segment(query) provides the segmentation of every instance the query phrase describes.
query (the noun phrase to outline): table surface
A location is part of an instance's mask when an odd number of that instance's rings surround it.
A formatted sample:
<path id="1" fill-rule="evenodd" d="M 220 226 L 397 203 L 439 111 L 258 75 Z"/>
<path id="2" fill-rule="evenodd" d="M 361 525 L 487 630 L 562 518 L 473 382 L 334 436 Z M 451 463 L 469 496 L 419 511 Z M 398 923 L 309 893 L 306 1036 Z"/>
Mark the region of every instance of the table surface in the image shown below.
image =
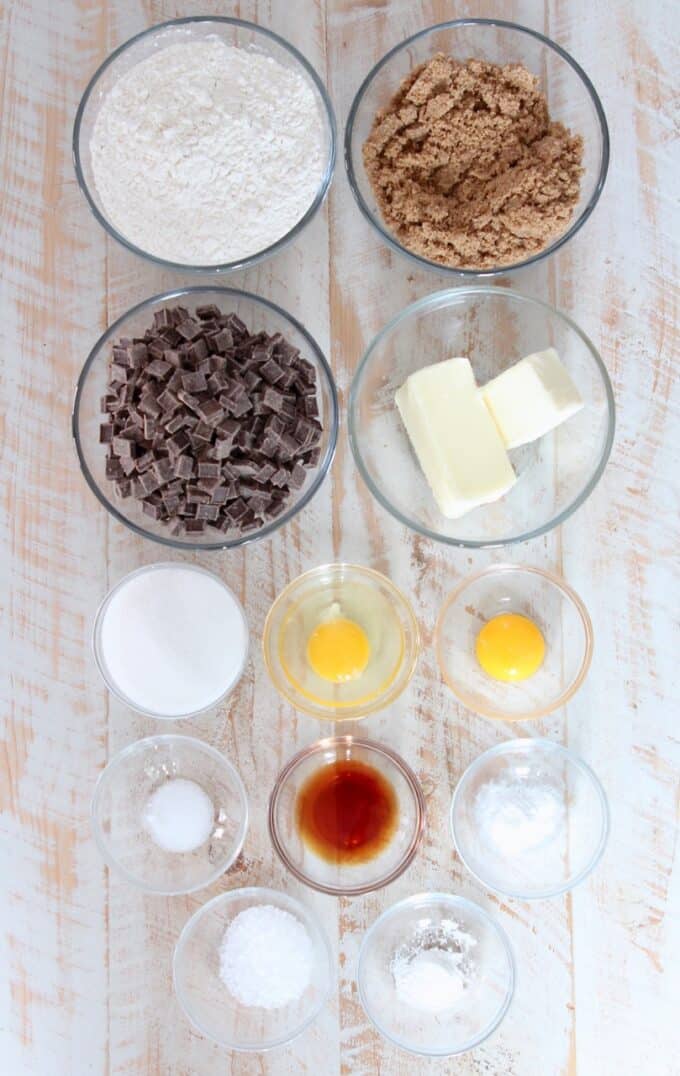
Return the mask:
<path id="1" fill-rule="evenodd" d="M 672 634 L 678 605 L 678 401 L 672 354 L 677 343 L 673 232 L 673 63 L 672 2 L 610 5 L 584 0 L 491 3 L 319 0 L 174 3 L 169 0 L 0 0 L 1 517 L 2 693 L 2 906 L 0 1010 L 2 1070 L 10 1076 L 285 1074 L 414 1076 L 432 1072 L 492 1076 L 672 1076 L 680 1055 L 680 873 L 678 869 L 678 645 Z M 182 275 L 155 270 L 105 237 L 78 190 L 70 158 L 74 112 L 89 75 L 113 48 L 144 27 L 178 15 L 213 12 L 250 18 L 287 36 L 326 77 L 342 131 L 353 93 L 374 62 L 394 44 L 426 25 L 458 16 L 495 14 L 541 30 L 562 44 L 589 72 L 604 102 L 614 147 L 602 202 L 580 234 L 549 262 L 504 282 L 555 304 L 573 317 L 600 349 L 614 384 L 619 419 L 613 456 L 597 491 L 560 531 L 505 554 L 448 550 L 412 536 L 374 504 L 355 472 L 343 424 L 333 472 L 306 511 L 273 538 L 240 551 L 200 557 L 241 595 L 256 640 L 270 602 L 288 580 L 317 563 L 340 558 L 367 563 L 385 572 L 412 596 L 423 630 L 424 650 L 413 685 L 389 713 L 368 718 L 361 730 L 401 751 L 422 777 L 429 811 L 426 840 L 410 870 L 386 891 L 339 901 L 302 888 L 283 872 L 266 835 L 265 804 L 277 770 L 295 750 L 319 736 L 319 726 L 276 697 L 257 651 L 237 695 L 210 717 L 176 725 L 223 749 L 243 775 L 253 813 L 243 855 L 229 875 L 196 896 L 166 899 L 144 896 L 107 873 L 94 845 L 87 816 L 94 779 L 114 751 L 161 726 L 136 716 L 105 693 L 88 646 L 93 612 L 109 586 L 133 568 L 168 556 L 111 520 L 85 487 L 69 440 L 71 392 L 84 357 L 107 324 L 141 298 L 187 281 Z M 597 872 L 571 895 L 538 904 L 502 901 L 476 884 L 451 851 L 447 820 L 451 792 L 466 765 L 484 749 L 517 733 L 517 726 L 490 723 L 458 707 L 439 678 L 431 645 L 434 620 L 446 592 L 467 572 L 503 557 L 560 570 L 587 602 L 596 628 L 596 657 L 586 684 L 564 712 L 518 732 L 546 735 L 578 751 L 599 773 L 611 803 L 612 827 L 608 849 Z M 214 894 L 245 883 L 275 885 L 299 895 L 320 914 L 338 956 L 339 986 L 318 1021 L 291 1046 L 264 1056 L 228 1054 L 190 1029 L 172 995 L 170 965 L 173 944 L 190 913 Z M 515 1001 L 500 1030 L 476 1052 L 433 1064 L 397 1051 L 375 1033 L 360 1005 L 353 974 L 364 929 L 393 901 L 424 889 L 452 890 L 477 900 L 495 915 L 509 934 L 520 967 Z M 264 265 L 228 280 L 279 302 L 305 323 L 330 357 L 344 404 L 353 369 L 372 335 L 405 303 L 447 284 L 388 251 L 356 210 L 340 162 L 327 206 L 294 245 Z"/>

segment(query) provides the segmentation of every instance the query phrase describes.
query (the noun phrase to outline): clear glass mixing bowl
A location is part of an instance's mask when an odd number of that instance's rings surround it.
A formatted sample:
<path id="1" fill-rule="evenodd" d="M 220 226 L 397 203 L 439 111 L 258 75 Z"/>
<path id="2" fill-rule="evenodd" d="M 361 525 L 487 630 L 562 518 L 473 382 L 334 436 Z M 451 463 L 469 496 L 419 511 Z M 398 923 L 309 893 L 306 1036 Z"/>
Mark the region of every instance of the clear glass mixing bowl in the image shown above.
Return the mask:
<path id="1" fill-rule="evenodd" d="M 405 308 L 377 334 L 357 368 L 351 386 L 348 408 L 349 439 L 357 467 L 372 494 L 397 520 L 421 535 L 449 545 L 476 548 L 503 545 L 535 538 L 562 524 L 590 495 L 602 475 L 612 447 L 615 421 L 613 392 L 605 365 L 593 344 L 571 319 L 547 304 L 501 287 L 461 287 L 429 295 Z M 581 411 L 535 442 L 509 451 L 519 480 L 504 497 L 451 521 L 441 515 L 413 451 L 394 401 L 395 392 L 415 370 L 454 356 L 468 356 L 480 386 L 528 354 L 554 346 L 585 402 Z"/>
<path id="2" fill-rule="evenodd" d="M 460 19 L 427 28 L 401 42 L 383 57 L 369 73 L 357 92 L 348 117 L 345 138 L 345 162 L 350 186 L 361 212 L 388 245 L 419 266 L 462 277 L 492 277 L 543 260 L 562 246 L 577 233 L 593 211 L 603 189 L 609 164 L 609 132 L 601 102 L 588 76 L 570 55 L 557 44 L 538 32 L 513 23 L 495 19 Z M 382 218 L 363 163 L 362 148 L 371 130 L 376 113 L 387 105 L 405 77 L 416 67 L 431 59 L 438 51 L 461 61 L 474 58 L 501 65 L 511 63 L 522 64 L 539 79 L 542 90 L 546 93 L 551 117 L 582 136 L 584 144 L 583 169 L 579 201 L 565 230 L 539 252 L 517 263 L 500 265 L 488 270 L 464 269 L 431 261 L 405 248 Z"/>
<path id="3" fill-rule="evenodd" d="M 116 320 L 98 340 L 86 360 L 77 383 L 72 416 L 72 432 L 82 472 L 92 492 L 112 516 L 138 534 L 170 547 L 200 551 L 235 548 L 271 534 L 288 522 L 307 505 L 322 483 L 333 459 L 338 434 L 338 398 L 331 369 L 319 346 L 303 325 L 280 307 L 254 294 L 224 287 L 192 287 L 166 293 L 146 299 Z M 323 428 L 318 465 L 307 470 L 303 485 L 292 493 L 285 510 L 277 517 L 258 529 L 229 537 L 210 529 L 198 535 L 186 534 L 180 538 L 172 536 L 172 527 L 145 515 L 139 502 L 132 497 L 122 500 L 115 496 L 114 485 L 105 475 L 106 447 L 99 442 L 99 426 L 104 420 L 101 410 L 101 398 L 106 392 L 109 359 L 112 345 L 122 337 L 136 338 L 152 324 L 154 311 L 181 304 L 194 313 L 196 306 L 214 303 L 225 313 L 236 313 L 252 332 L 264 331 L 271 335 L 280 332 L 315 368 L 317 384 L 317 403 Z"/>
<path id="4" fill-rule="evenodd" d="M 73 134 L 73 153 L 76 176 L 80 187 L 95 217 L 108 234 L 130 250 L 157 265 L 188 272 L 228 272 L 247 268 L 273 255 L 297 237 L 322 205 L 331 182 L 336 156 L 336 123 L 329 96 L 319 76 L 310 64 L 291 44 L 268 29 L 240 19 L 215 16 L 193 16 L 169 21 L 147 29 L 124 43 L 109 56 L 93 75 L 84 93 L 76 115 Z M 166 261 L 140 248 L 117 230 L 108 218 L 96 189 L 90 157 L 90 140 L 102 98 L 129 69 L 158 50 L 178 43 L 199 41 L 215 36 L 228 45 L 270 57 L 301 75 L 314 93 L 324 128 L 326 152 L 325 166 L 318 190 L 310 206 L 292 229 L 267 248 L 230 263 L 199 265 Z"/>

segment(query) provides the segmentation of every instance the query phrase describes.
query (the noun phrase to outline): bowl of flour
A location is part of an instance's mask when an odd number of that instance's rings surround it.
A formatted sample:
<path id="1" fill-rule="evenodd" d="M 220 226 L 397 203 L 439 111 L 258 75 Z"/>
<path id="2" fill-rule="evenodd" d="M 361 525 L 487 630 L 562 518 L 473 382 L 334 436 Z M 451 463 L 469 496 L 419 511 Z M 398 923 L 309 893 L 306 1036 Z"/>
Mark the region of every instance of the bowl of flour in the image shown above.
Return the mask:
<path id="1" fill-rule="evenodd" d="M 173 268 L 203 271 L 227 271 L 245 268 L 275 253 L 298 234 L 322 204 L 330 183 L 335 160 L 335 120 L 327 93 L 315 70 L 295 48 L 270 31 L 236 18 L 184 18 L 156 26 L 134 37 L 112 53 L 91 78 L 76 115 L 73 139 L 74 163 L 78 182 L 96 217 L 110 235 L 139 255 Z"/>

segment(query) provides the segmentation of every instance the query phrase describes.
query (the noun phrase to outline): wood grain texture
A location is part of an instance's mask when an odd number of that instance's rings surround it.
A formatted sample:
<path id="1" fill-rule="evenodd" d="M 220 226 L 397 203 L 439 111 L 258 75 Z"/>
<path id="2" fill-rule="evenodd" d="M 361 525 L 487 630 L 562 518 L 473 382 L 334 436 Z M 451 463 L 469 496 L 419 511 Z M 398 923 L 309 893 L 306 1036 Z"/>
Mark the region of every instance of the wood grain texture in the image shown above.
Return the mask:
<path id="1" fill-rule="evenodd" d="M 0 808 L 2 812 L 0 1054 L 7 1076 L 299 1076 L 449 1076 L 673 1076 L 678 1072 L 680 969 L 679 775 L 678 570 L 677 212 L 673 196 L 678 171 L 672 2 L 649 0 L 641 20 L 638 5 L 516 0 L 491 2 L 307 0 L 229 3 L 158 0 L 0 0 L 0 491 L 2 499 Z M 136 301 L 187 279 L 151 268 L 104 237 L 78 190 L 69 154 L 73 116 L 88 77 L 110 50 L 144 27 L 177 15 L 214 12 L 252 19 L 286 36 L 310 59 L 330 87 L 341 134 L 352 98 L 363 77 L 386 49 L 427 24 L 466 15 L 497 15 L 537 28 L 560 42 L 588 70 L 603 100 L 612 136 L 612 164 L 602 201 L 583 230 L 547 264 L 512 277 L 512 287 L 549 300 L 571 315 L 599 347 L 612 376 L 618 407 L 617 439 L 609 467 L 593 496 L 560 531 L 505 556 L 561 570 L 590 607 L 597 636 L 591 676 L 566 711 L 522 731 L 550 735 L 579 751 L 600 774 L 612 805 L 612 839 L 598 872 L 569 897 L 534 905 L 498 901 L 467 876 L 451 850 L 447 817 L 451 791 L 466 765 L 485 748 L 518 732 L 516 727 L 489 723 L 458 707 L 440 680 L 431 644 L 433 621 L 446 592 L 457 579 L 503 555 L 444 550 L 409 534 L 371 500 L 352 464 L 344 422 L 333 472 L 304 514 L 273 538 L 242 551 L 199 558 L 231 584 L 244 601 L 255 641 L 275 593 L 301 570 L 333 558 L 356 560 L 383 570 L 411 595 L 424 633 L 424 650 L 413 685 L 388 713 L 370 717 L 361 730 L 396 747 L 418 769 L 428 800 L 427 840 L 409 871 L 385 892 L 340 902 L 305 890 L 283 873 L 266 836 L 265 806 L 278 768 L 297 748 L 319 736 L 319 725 L 281 702 L 268 682 L 257 646 L 238 693 L 213 715 L 176 725 L 222 748 L 239 768 L 248 790 L 252 820 L 241 859 L 223 880 L 191 898 L 146 898 L 107 873 L 89 831 L 89 800 L 96 775 L 115 750 L 162 725 L 136 716 L 106 695 L 88 650 L 92 616 L 107 588 L 129 570 L 168 556 L 111 521 L 85 488 L 69 439 L 72 388 L 85 356 L 105 326 Z M 170 960 L 175 939 L 192 910 L 223 889 L 263 882 L 300 895 L 321 915 L 338 957 L 339 990 L 314 1026 L 288 1048 L 258 1057 L 228 1053 L 205 1040 L 186 1024 L 171 993 Z M 353 974 L 365 927 L 394 900 L 427 888 L 457 891 L 488 906 L 509 933 L 520 966 L 516 1000 L 499 1031 L 472 1055 L 431 1063 L 398 1052 L 376 1034 L 359 1004 Z M 328 204 L 293 246 L 259 268 L 228 280 L 274 299 L 303 321 L 330 357 L 344 404 L 353 369 L 373 334 L 406 303 L 448 284 L 440 274 L 420 272 L 383 246 L 355 207 L 340 160 Z"/>

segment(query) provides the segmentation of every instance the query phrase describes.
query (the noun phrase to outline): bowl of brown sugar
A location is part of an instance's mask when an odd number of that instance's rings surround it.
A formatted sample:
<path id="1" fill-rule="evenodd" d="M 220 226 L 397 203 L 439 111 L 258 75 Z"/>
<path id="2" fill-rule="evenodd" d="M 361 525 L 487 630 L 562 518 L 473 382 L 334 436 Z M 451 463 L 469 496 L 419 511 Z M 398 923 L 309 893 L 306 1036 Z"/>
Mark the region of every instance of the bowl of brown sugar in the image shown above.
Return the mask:
<path id="1" fill-rule="evenodd" d="M 350 186 L 362 212 L 388 244 L 422 266 L 460 275 L 491 276 L 529 265 L 555 252 L 582 227 L 597 203 L 605 181 L 609 158 L 609 133 L 599 97 L 585 72 L 562 48 L 534 30 L 498 20 L 463 19 L 427 28 L 393 48 L 370 72 L 356 94 L 346 127 L 345 158 Z"/>

